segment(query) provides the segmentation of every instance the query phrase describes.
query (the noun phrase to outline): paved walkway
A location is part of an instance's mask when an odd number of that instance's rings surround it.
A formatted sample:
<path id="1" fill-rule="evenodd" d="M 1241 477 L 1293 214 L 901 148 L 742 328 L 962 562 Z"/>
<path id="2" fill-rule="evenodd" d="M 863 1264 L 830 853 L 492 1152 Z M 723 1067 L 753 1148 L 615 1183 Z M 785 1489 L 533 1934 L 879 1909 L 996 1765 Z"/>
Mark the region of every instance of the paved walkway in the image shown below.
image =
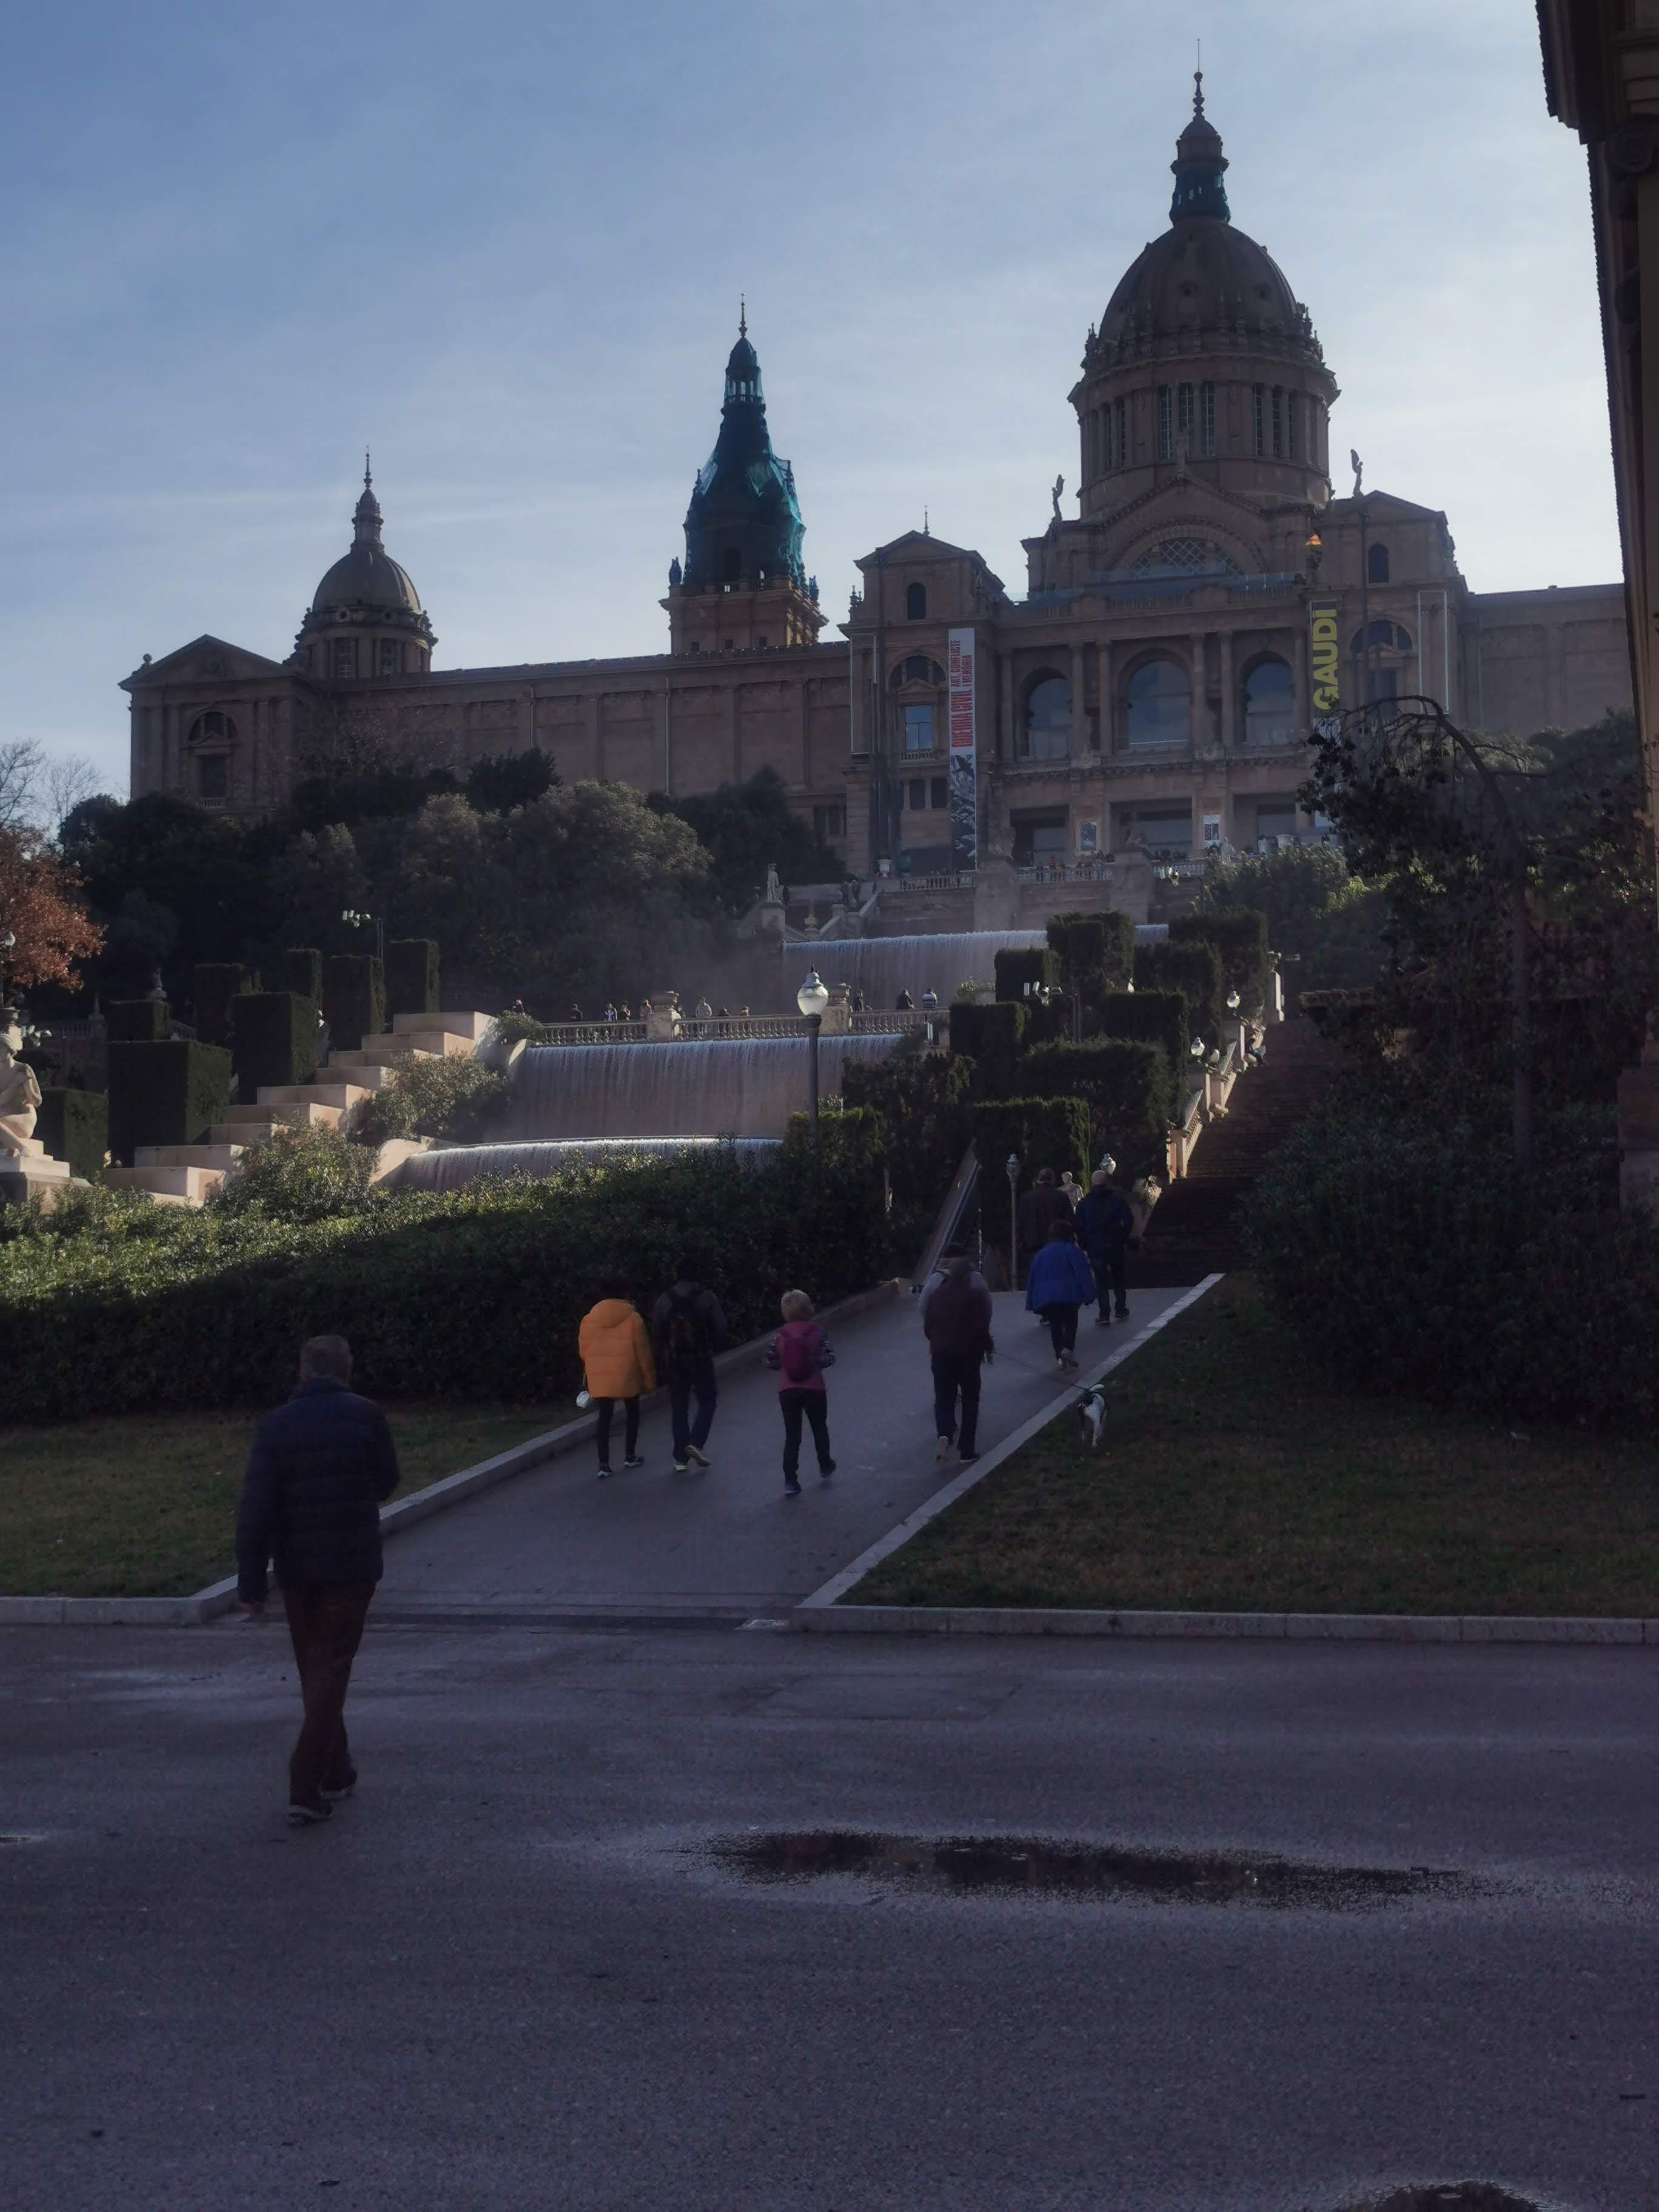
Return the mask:
<path id="1" fill-rule="evenodd" d="M 830 1436 L 839 1472 L 821 1486 L 806 1438 L 800 1498 L 784 1497 L 776 1379 L 760 1358 L 722 1378 L 707 1473 L 673 1473 L 666 1408 L 646 1415 L 641 1429 L 644 1469 L 622 1473 L 618 1437 L 614 1479 L 599 1482 L 592 1445 L 526 1474 L 389 1541 L 378 1617 L 453 1613 L 737 1616 L 774 1613 L 808 1595 L 931 1497 L 960 1465 L 935 1466 L 929 1365 L 914 1299 L 880 1305 L 831 1332 L 839 1359 L 829 1373 Z M 997 1358 L 985 1373 L 979 1444 L 988 1449 L 1062 1392 L 1047 1339 L 1015 1293 L 995 1298 Z M 1132 1292 L 1132 1322 L 1100 1330 L 1085 1308 L 1079 1346 L 1082 1374 L 1177 1300 L 1178 1290 Z"/>

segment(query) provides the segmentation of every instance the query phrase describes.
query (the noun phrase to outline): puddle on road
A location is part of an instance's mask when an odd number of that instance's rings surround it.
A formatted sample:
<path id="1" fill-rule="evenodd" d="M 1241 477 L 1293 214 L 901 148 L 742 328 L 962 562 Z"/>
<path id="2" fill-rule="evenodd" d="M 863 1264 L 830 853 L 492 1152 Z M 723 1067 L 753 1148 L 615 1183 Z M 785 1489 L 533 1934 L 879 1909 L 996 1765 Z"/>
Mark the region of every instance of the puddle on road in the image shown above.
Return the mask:
<path id="1" fill-rule="evenodd" d="M 890 1881 L 893 1890 L 981 1895 L 1018 1892 L 1229 1905 L 1275 1906 L 1335 1911 L 1371 1909 L 1402 1899 L 1481 1894 L 1483 1886 L 1456 1872 L 1425 1868 L 1382 1869 L 1296 1863 L 1265 1854 L 1211 1853 L 1189 1856 L 1028 1837 L 931 1838 L 828 1830 L 815 1832 L 756 1832 L 716 1839 L 711 1853 L 722 1869 L 752 1883 L 797 1882 L 823 1876 L 850 1875 Z"/>

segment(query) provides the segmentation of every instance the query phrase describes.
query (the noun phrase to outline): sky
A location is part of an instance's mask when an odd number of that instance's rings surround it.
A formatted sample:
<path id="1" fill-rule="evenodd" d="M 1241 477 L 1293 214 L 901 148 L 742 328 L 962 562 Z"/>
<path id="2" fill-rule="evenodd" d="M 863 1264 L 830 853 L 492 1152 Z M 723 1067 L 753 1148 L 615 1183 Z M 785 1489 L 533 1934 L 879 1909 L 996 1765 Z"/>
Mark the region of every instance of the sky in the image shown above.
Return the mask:
<path id="1" fill-rule="evenodd" d="M 1016 595 L 1057 473 L 1075 513 L 1076 422 L 1066 403 L 1087 330 L 1140 247 L 1167 226 L 1173 140 L 1189 114 L 1194 41 L 1201 37 L 1207 112 L 1225 141 L 1233 221 L 1268 247 L 1310 311 L 1340 386 L 1331 451 L 1362 453 L 1366 483 L 1447 511 L 1468 584 L 1486 590 L 1611 580 L 1620 571 L 1583 149 L 1546 111 L 1533 9 L 1517 1 L 1194 0 L 1184 11 L 1139 0 L 401 0 L 395 8 L 57 0 L 12 13 L 0 104 L 0 271 L 10 325 L 0 362 L 0 732 L 92 758 L 108 789 L 126 792 L 126 674 L 207 631 L 281 660 L 320 575 L 345 547 L 368 447 L 391 553 L 411 573 L 450 667 L 663 651 L 662 598 L 695 472 L 712 447 L 741 294 L 761 360 L 775 447 L 792 461 L 825 610 L 842 618 L 859 556 L 914 526 L 980 550 Z"/>

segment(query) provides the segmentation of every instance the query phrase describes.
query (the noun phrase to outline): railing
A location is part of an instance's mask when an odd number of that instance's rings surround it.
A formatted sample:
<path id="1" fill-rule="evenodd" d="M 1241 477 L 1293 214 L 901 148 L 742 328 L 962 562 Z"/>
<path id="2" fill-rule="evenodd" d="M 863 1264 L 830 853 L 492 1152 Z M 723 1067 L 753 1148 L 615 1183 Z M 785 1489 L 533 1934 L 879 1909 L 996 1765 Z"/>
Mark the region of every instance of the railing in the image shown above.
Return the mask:
<path id="1" fill-rule="evenodd" d="M 677 1026 L 677 1037 L 681 1041 L 690 1042 L 791 1037 L 803 1036 L 805 1027 L 804 1018 L 797 1017 L 737 1017 L 702 1021 L 683 1018 Z"/>
<path id="2" fill-rule="evenodd" d="M 562 1045 L 600 1045 L 646 1040 L 647 1025 L 641 1022 L 615 1022 L 549 1024 L 544 1036 L 527 1040 L 532 1044 Z"/>
<path id="3" fill-rule="evenodd" d="M 1017 867 L 1016 875 L 1021 882 L 1109 881 L 1113 872 L 1113 856 L 1102 855 L 1090 859 L 1058 864 L 1034 863 Z"/>
<path id="4" fill-rule="evenodd" d="M 920 875 L 902 874 L 897 877 L 880 879 L 880 889 L 896 887 L 899 890 L 931 891 L 972 890 L 975 877 L 969 872 L 936 872 Z"/>
<path id="5" fill-rule="evenodd" d="M 926 1030 L 948 1019 L 947 1009 L 942 1007 L 933 1009 L 854 1012 L 850 1016 L 851 1031 L 856 1035 L 900 1035 Z"/>

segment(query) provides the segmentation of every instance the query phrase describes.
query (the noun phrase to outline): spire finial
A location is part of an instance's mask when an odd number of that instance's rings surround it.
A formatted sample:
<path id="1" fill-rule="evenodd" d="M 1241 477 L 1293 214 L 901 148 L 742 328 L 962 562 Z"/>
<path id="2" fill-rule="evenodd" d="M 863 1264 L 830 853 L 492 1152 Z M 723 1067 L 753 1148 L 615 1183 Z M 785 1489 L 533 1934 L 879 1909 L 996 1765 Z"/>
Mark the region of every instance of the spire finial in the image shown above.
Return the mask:
<path id="1" fill-rule="evenodd" d="M 740 321 L 739 325 L 740 337 L 746 337 L 747 327 L 746 323 L 746 301 L 744 295 L 740 294 Z"/>
<path id="2" fill-rule="evenodd" d="M 924 506 L 924 517 L 923 535 L 930 535 L 930 522 L 928 507 Z"/>
<path id="3" fill-rule="evenodd" d="M 366 449 L 365 459 L 364 486 L 367 490 L 372 488 L 372 478 L 369 452 Z"/>
<path id="4" fill-rule="evenodd" d="M 1202 87 L 1203 73 L 1201 64 L 1201 37 L 1195 41 L 1195 58 L 1194 111 L 1195 118 L 1201 118 L 1204 113 Z"/>

